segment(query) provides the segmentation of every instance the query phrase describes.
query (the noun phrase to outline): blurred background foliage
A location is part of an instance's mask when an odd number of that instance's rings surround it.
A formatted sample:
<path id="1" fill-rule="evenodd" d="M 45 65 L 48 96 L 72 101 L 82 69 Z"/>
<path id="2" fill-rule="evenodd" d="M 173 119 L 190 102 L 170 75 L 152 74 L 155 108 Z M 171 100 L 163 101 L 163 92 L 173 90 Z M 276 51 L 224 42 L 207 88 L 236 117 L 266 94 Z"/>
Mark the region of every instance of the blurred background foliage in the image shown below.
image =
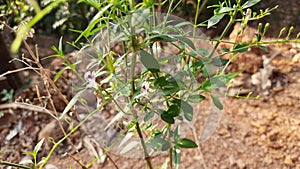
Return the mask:
<path id="1" fill-rule="evenodd" d="M 57 8 L 40 21 L 34 28 L 36 33 L 55 36 L 59 37 L 63 35 L 67 35 L 69 40 L 74 40 L 78 34 L 71 30 L 81 30 L 85 28 L 98 10 L 96 8 L 88 4 L 86 0 L 68 0 L 68 1 L 60 4 L 58 8 Z M 282 27 L 286 26 L 288 27 L 293 25 L 296 26 L 294 32 L 299 32 L 300 22 L 299 23 L 300 15 L 300 1 L 296 0 L 287 0 L 283 1 L 273 0 L 262 0 L 254 10 L 259 11 L 259 9 L 271 8 L 279 4 L 278 10 L 273 11 L 272 15 L 265 18 L 260 22 L 264 23 L 268 22 L 271 23 L 270 29 L 267 35 L 270 36 L 276 36 Z M 0 20 L 4 21 L 12 27 L 17 26 L 30 20 L 35 14 L 34 10 L 29 0 L 0 0 Z M 174 14 L 188 20 L 193 21 L 196 7 L 198 0 L 182 0 L 179 5 Z M 208 8 L 206 7 L 217 3 L 221 3 L 225 0 L 200 0 L 203 5 L 203 9 L 199 17 L 199 22 L 204 21 L 213 15 L 213 8 Z M 216 27 L 218 29 L 207 30 L 205 27 L 201 29 L 209 36 L 218 36 L 227 22 L 225 17 L 225 20 L 220 22 Z M 54 0 L 38 0 L 39 5 L 43 8 Z M 250 26 L 256 27 L 258 23 L 250 22 Z M 166 12 L 167 8 L 162 7 L 162 12 Z M 235 0 L 228 1 L 234 4 Z M 176 4 L 180 1 L 176 1 L 172 4 Z M 168 2 L 164 5 L 167 6 Z M 140 3 L 141 1 L 135 1 Z M 162 2 L 162 0 L 157 1 Z"/>

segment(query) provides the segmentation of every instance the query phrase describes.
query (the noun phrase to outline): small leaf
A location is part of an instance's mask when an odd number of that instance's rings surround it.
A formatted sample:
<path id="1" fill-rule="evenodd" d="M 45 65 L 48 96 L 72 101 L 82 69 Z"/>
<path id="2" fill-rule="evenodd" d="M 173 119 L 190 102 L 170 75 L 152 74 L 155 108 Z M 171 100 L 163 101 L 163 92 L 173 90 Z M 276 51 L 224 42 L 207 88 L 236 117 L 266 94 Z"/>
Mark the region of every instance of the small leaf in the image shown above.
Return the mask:
<path id="1" fill-rule="evenodd" d="M 217 12 L 221 13 L 225 13 L 231 11 L 235 10 L 233 9 L 235 8 L 225 7 L 221 7 L 223 8 L 219 8 L 221 9 Z"/>
<path id="2" fill-rule="evenodd" d="M 37 154 L 42 145 L 44 141 L 44 138 L 42 138 L 35 147 L 33 152 L 36 154 Z"/>
<path id="3" fill-rule="evenodd" d="M 64 71 L 70 69 L 70 67 L 68 66 L 64 68 L 57 73 L 54 79 L 54 82 L 58 82 L 56 81 L 60 78 Z"/>
<path id="4" fill-rule="evenodd" d="M 134 148 L 135 148 L 141 143 L 138 141 L 133 141 L 129 143 L 120 151 L 120 154 L 124 154 L 128 152 Z"/>
<path id="5" fill-rule="evenodd" d="M 213 26 L 217 24 L 225 15 L 226 14 L 219 14 L 215 15 L 208 20 L 208 24 L 207 27 L 208 29 Z"/>
<path id="6" fill-rule="evenodd" d="M 65 108 L 63 112 L 60 117 L 61 120 L 69 110 L 75 105 L 78 100 L 78 99 L 80 96 L 85 90 L 82 90 L 80 91 L 73 97 L 69 103 Z"/>
<path id="7" fill-rule="evenodd" d="M 160 68 L 160 66 L 158 62 L 152 55 L 147 52 L 143 50 L 140 51 L 141 61 L 142 63 L 149 71 L 154 72 L 158 72 Z"/>
<path id="8" fill-rule="evenodd" d="M 219 99 L 213 95 L 211 95 L 211 97 L 215 106 L 220 110 L 223 110 L 223 106 Z"/>
<path id="9" fill-rule="evenodd" d="M 224 66 L 228 63 L 229 60 L 216 57 L 217 58 L 213 58 L 211 62 L 212 64 L 219 67 Z"/>
<path id="10" fill-rule="evenodd" d="M 183 138 L 179 140 L 176 145 L 182 148 L 197 148 L 198 147 L 196 143 L 195 142 L 191 140 L 186 138 Z"/>
<path id="11" fill-rule="evenodd" d="M 186 102 L 182 100 L 181 103 L 181 107 L 180 107 L 184 113 L 185 120 L 186 118 L 188 121 L 192 121 L 193 117 L 193 107 L 189 104 Z"/>
<path id="12" fill-rule="evenodd" d="M 166 113 L 169 113 L 167 114 L 171 117 L 175 117 L 179 115 L 180 111 L 179 107 L 176 105 L 171 105 L 168 109 Z"/>
<path id="13" fill-rule="evenodd" d="M 170 146 L 169 142 L 162 138 L 161 139 L 161 134 L 160 134 L 158 135 L 157 135 L 147 143 L 147 147 L 148 145 L 151 149 L 155 150 L 162 149 L 160 150 L 165 151 L 169 149 L 170 147 Z"/>
<path id="14" fill-rule="evenodd" d="M 204 77 L 209 77 L 210 74 L 212 70 L 212 67 L 210 65 L 206 64 L 204 64 L 202 71 Z"/>
<path id="15" fill-rule="evenodd" d="M 227 48 L 221 48 L 221 52 L 222 51 L 226 53 L 230 52 L 231 51 Z"/>
<path id="16" fill-rule="evenodd" d="M 202 95 L 198 94 L 194 95 L 189 96 L 187 101 L 190 102 L 195 103 L 199 103 L 205 99 L 206 98 Z"/>
<path id="17" fill-rule="evenodd" d="M 19 164 L 24 165 L 30 164 L 34 164 L 34 162 L 30 159 L 27 159 L 20 161 Z"/>
<path id="18" fill-rule="evenodd" d="M 247 44 L 239 44 L 236 46 L 235 47 L 232 51 L 232 52 L 236 52 L 241 53 L 248 51 L 249 47 L 249 45 Z"/>
<path id="19" fill-rule="evenodd" d="M 259 0 L 249 0 L 244 4 L 242 6 L 243 9 L 251 7 L 255 5 L 261 1 Z"/>
<path id="20" fill-rule="evenodd" d="M 161 119 L 170 124 L 174 124 L 175 122 L 174 118 L 170 116 L 166 113 L 162 113 L 161 115 Z"/>
<path id="21" fill-rule="evenodd" d="M 172 42 L 176 41 L 176 39 L 171 37 L 167 35 L 160 34 L 157 34 L 150 36 L 145 39 L 146 40 L 158 41 L 165 42 Z"/>
<path id="22" fill-rule="evenodd" d="M 258 47 L 266 52 L 268 52 L 268 48 L 265 46 L 259 45 Z"/>
<path id="23" fill-rule="evenodd" d="M 187 38 L 183 36 L 179 36 L 175 35 L 174 37 L 181 41 L 185 43 L 189 46 L 194 50 L 196 50 L 196 49 L 193 42 L 188 38 Z"/>

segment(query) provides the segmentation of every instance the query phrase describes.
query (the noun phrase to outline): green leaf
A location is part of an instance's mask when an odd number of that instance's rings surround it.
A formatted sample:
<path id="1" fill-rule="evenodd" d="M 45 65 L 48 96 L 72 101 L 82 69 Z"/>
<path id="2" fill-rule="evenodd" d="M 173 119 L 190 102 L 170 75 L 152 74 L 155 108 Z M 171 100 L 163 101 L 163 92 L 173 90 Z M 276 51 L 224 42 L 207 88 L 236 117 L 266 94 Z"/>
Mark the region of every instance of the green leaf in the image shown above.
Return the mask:
<path id="1" fill-rule="evenodd" d="M 210 74 L 212 70 L 212 67 L 210 65 L 206 64 L 204 64 L 202 71 L 204 77 L 209 77 Z"/>
<path id="2" fill-rule="evenodd" d="M 156 135 L 153 139 L 152 138 L 148 144 L 147 142 L 147 147 L 148 145 L 151 149 L 156 150 L 162 149 L 160 150 L 165 151 L 169 149 L 170 147 L 170 146 L 169 142 L 162 138 L 161 139 L 161 134 L 158 134 L 160 135 Z"/>
<path id="3" fill-rule="evenodd" d="M 239 45 L 235 46 L 233 50 L 232 51 L 232 52 L 236 52 L 241 53 L 248 51 L 249 47 L 249 45 L 247 44 L 237 44 Z"/>
<path id="4" fill-rule="evenodd" d="M 68 66 L 64 68 L 57 73 L 54 79 L 54 82 L 58 82 L 57 81 L 61 76 L 65 70 L 70 69 Z"/>
<path id="5" fill-rule="evenodd" d="M 267 47 L 265 46 L 259 45 L 258 47 L 266 52 L 268 52 L 269 51 Z"/>
<path id="6" fill-rule="evenodd" d="M 176 41 L 176 39 L 171 37 L 167 35 L 161 34 L 155 34 L 157 35 L 153 35 L 146 38 L 145 40 L 162 41 L 160 42 L 172 42 Z"/>
<path id="7" fill-rule="evenodd" d="M 87 27 L 79 36 L 75 41 L 76 44 L 82 37 L 83 36 L 89 37 L 86 35 L 89 35 L 94 27 L 101 21 L 101 18 L 104 13 L 105 12 L 114 4 L 110 3 L 108 5 L 102 8 L 101 9 L 92 19 Z"/>
<path id="8" fill-rule="evenodd" d="M 44 141 L 44 138 L 42 138 L 35 147 L 33 152 L 36 154 L 37 154 L 41 147 Z"/>
<path id="9" fill-rule="evenodd" d="M 240 72 L 235 72 L 233 73 L 227 74 L 223 75 L 225 74 L 215 76 L 209 79 L 208 79 L 202 83 L 201 88 L 202 89 L 206 91 L 211 90 L 213 90 L 225 85 L 226 84 L 233 78 L 237 76 L 239 73 Z"/>
<path id="10" fill-rule="evenodd" d="M 253 6 L 260 2 L 260 0 L 247 0 L 249 1 L 245 2 L 246 3 L 242 5 L 242 7 L 243 9 L 252 7 Z"/>
<path id="11" fill-rule="evenodd" d="M 180 111 L 180 108 L 176 105 L 171 105 L 168 109 L 166 113 L 171 117 L 175 117 L 179 115 Z"/>
<path id="12" fill-rule="evenodd" d="M 227 48 L 221 48 L 221 51 L 227 53 L 231 51 Z"/>
<path id="13" fill-rule="evenodd" d="M 235 8 L 225 7 L 221 7 L 223 8 L 219 8 L 221 9 L 217 12 L 221 13 L 225 13 L 231 11 L 235 10 L 233 9 Z"/>
<path id="14" fill-rule="evenodd" d="M 170 124 L 174 124 L 175 122 L 174 118 L 168 115 L 168 113 L 165 113 L 165 112 L 161 114 L 161 119 Z"/>
<path id="15" fill-rule="evenodd" d="M 202 95 L 198 94 L 194 95 L 189 96 L 187 101 L 190 102 L 195 103 L 199 103 L 205 99 L 206 98 Z"/>
<path id="16" fill-rule="evenodd" d="M 152 55 L 147 52 L 143 50 L 140 51 L 141 61 L 142 63 L 149 71 L 154 72 L 159 72 L 160 66 L 158 62 Z"/>
<path id="17" fill-rule="evenodd" d="M 82 90 L 80 91 L 73 97 L 69 103 L 65 108 L 63 112 L 60 117 L 61 120 L 69 110 L 75 105 L 78 100 L 78 99 L 80 96 L 85 90 Z"/>
<path id="18" fill-rule="evenodd" d="M 219 99 L 213 95 L 211 95 L 211 97 L 215 106 L 220 110 L 223 110 L 223 106 Z"/>
<path id="19" fill-rule="evenodd" d="M 211 27 L 217 24 L 225 15 L 226 14 L 218 14 L 216 15 L 215 15 L 208 20 L 207 28 L 209 29 Z"/>
<path id="20" fill-rule="evenodd" d="M 225 66 L 228 62 L 229 60 L 216 57 L 217 58 L 213 58 L 211 62 L 212 64 L 218 67 Z"/>
<path id="21" fill-rule="evenodd" d="M 186 138 L 183 138 L 179 140 L 178 141 L 176 144 L 178 146 L 182 148 L 197 148 L 198 147 L 196 143 L 195 142 L 191 140 Z"/>
<path id="22" fill-rule="evenodd" d="M 193 117 L 193 107 L 189 104 L 186 102 L 182 100 L 181 101 L 181 107 L 180 107 L 184 113 L 185 120 L 186 118 L 188 121 L 192 121 Z"/>
<path id="23" fill-rule="evenodd" d="M 196 49 L 193 42 L 188 38 L 184 37 L 185 36 L 174 35 L 174 37 L 178 39 L 178 40 L 183 42 L 187 44 L 189 46 L 194 50 L 196 50 Z"/>
<path id="24" fill-rule="evenodd" d="M 180 91 L 180 89 L 177 83 L 173 83 L 175 84 L 170 84 L 166 86 L 163 87 L 163 91 L 164 95 L 168 96 L 169 95 L 174 93 L 178 93 L 176 92 Z"/>

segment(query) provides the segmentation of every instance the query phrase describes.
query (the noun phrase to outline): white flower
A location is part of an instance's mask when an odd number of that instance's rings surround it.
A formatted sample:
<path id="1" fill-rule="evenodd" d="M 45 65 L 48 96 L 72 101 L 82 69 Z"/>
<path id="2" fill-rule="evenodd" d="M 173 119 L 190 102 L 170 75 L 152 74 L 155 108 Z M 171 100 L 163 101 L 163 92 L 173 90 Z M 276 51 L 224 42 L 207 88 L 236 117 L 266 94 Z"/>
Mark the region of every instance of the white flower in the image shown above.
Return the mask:
<path id="1" fill-rule="evenodd" d="M 148 92 L 150 88 L 150 83 L 146 81 L 142 83 L 141 90 L 143 92 Z"/>
<path id="2" fill-rule="evenodd" d="M 135 99 L 142 97 L 149 98 L 147 96 L 151 93 L 155 92 L 154 91 L 154 90 L 150 88 L 150 83 L 146 81 L 144 81 L 141 86 L 141 93 L 139 95 L 135 96 Z"/>
<path id="3" fill-rule="evenodd" d="M 92 88 L 97 89 L 98 83 L 97 85 L 96 79 L 96 75 L 95 71 L 89 71 L 84 74 L 84 78 L 87 82 L 88 83 L 86 87 L 88 88 Z"/>

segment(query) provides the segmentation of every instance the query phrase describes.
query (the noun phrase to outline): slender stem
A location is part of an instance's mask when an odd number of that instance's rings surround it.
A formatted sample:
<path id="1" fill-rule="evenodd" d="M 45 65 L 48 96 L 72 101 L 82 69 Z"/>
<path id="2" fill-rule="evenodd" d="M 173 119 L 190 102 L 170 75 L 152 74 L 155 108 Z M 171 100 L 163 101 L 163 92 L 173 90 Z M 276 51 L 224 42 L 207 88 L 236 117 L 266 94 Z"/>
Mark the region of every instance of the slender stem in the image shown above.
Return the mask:
<path id="1" fill-rule="evenodd" d="M 142 135 L 142 132 L 139 125 L 139 122 L 136 122 L 136 126 L 137 132 L 141 141 L 142 147 L 143 147 L 144 155 L 147 165 L 149 168 L 149 169 L 153 169 L 150 156 L 149 155 L 147 151 L 147 149 L 144 139 Z"/>
<path id="2" fill-rule="evenodd" d="M 194 23 L 193 28 L 194 26 L 193 34 L 193 38 L 195 38 L 196 34 L 197 23 L 199 14 L 199 9 L 201 1 L 202 0 L 198 0 L 196 11 Z"/>
<path id="3" fill-rule="evenodd" d="M 225 36 L 233 24 L 234 24 L 236 15 L 237 15 L 238 9 L 235 9 L 230 18 L 230 20 L 226 26 L 219 39 L 220 40 L 222 40 Z M 208 57 L 211 58 L 215 52 L 221 41 L 217 41 L 213 49 L 209 55 Z"/>
<path id="4" fill-rule="evenodd" d="M 170 169 L 173 169 L 173 148 L 170 148 L 169 151 L 169 155 L 170 165 Z"/>
<path id="5" fill-rule="evenodd" d="M 0 165 L 11 166 L 11 167 L 15 167 L 23 169 L 31 169 L 33 168 L 29 167 L 23 165 L 12 163 L 5 161 L 0 161 Z"/>
<path id="6" fill-rule="evenodd" d="M 44 158 L 44 162 L 40 165 L 39 169 L 43 169 L 43 168 L 49 160 L 52 155 L 57 147 L 65 140 L 76 131 L 77 131 L 79 127 L 83 125 L 87 120 L 88 119 L 94 115 L 94 114 L 100 110 L 112 100 L 108 100 L 106 101 L 100 106 L 96 109 L 90 113 L 76 126 L 66 135 L 64 137 L 54 144 L 52 148 L 48 154 L 46 158 Z"/>

